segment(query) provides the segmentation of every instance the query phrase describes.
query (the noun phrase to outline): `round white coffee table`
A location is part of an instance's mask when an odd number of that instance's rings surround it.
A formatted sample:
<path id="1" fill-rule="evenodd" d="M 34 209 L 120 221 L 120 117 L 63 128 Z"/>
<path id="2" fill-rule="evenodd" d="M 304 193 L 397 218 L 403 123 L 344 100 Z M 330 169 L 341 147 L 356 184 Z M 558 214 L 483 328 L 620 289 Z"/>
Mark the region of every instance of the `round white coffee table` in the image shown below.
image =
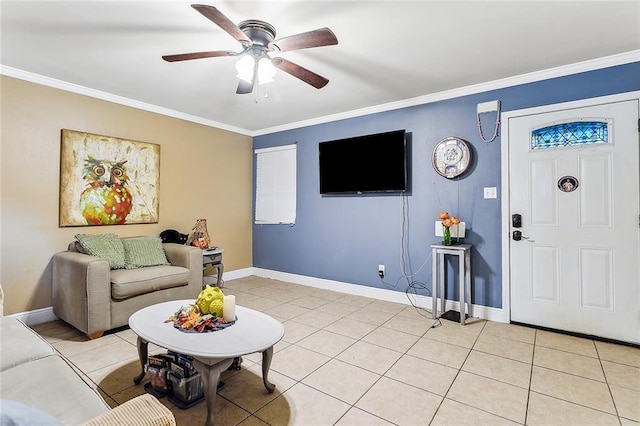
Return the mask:
<path id="1" fill-rule="evenodd" d="M 214 426 L 214 405 L 221 372 L 226 370 L 237 357 L 257 352 L 262 352 L 262 363 L 263 383 L 268 392 L 272 393 L 276 387 L 267 378 L 273 354 L 273 346 L 283 338 L 284 326 L 272 317 L 252 309 L 236 306 L 236 323 L 224 329 L 205 333 L 188 333 L 176 329 L 172 322 L 164 322 L 182 306 L 192 304 L 195 300 L 177 300 L 149 306 L 134 313 L 129 319 L 129 326 L 138 336 L 137 345 L 142 371 L 133 381 L 138 385 L 144 376 L 148 353 L 148 343 L 152 343 L 175 352 L 193 357 L 196 370 L 201 374 L 207 408 L 206 426 Z"/>

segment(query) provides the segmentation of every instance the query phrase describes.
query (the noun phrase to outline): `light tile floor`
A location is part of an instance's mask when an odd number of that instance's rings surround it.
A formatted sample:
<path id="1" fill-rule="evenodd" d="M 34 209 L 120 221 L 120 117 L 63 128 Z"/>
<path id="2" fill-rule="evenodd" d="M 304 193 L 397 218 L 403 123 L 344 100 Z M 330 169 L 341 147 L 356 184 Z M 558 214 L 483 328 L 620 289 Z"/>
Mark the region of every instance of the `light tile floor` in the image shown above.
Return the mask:
<path id="1" fill-rule="evenodd" d="M 262 385 L 259 354 L 244 357 L 241 371 L 226 371 L 222 376 L 227 386 L 219 393 L 215 408 L 217 425 L 446 425 L 487 425 L 516 424 L 539 425 L 623 425 L 640 424 L 640 349 L 511 325 L 472 319 L 464 327 L 450 321 L 434 322 L 427 313 L 408 306 L 256 277 L 248 277 L 224 283 L 224 293 L 236 295 L 237 304 L 265 312 L 285 324 L 285 337 L 276 346 L 269 379 L 278 386 L 273 394 L 268 394 Z M 34 326 L 76 368 L 90 386 L 97 388 L 112 407 L 144 392 L 142 385 L 134 385 L 132 379 L 139 371 L 135 333 L 125 328 L 89 342 L 80 332 L 60 321 Z M 204 424 L 206 407 L 204 402 L 184 411 L 175 407 L 166 397 L 161 399 L 174 413 L 179 425 Z M 152 353 L 164 351 L 157 346 L 149 348 Z"/>

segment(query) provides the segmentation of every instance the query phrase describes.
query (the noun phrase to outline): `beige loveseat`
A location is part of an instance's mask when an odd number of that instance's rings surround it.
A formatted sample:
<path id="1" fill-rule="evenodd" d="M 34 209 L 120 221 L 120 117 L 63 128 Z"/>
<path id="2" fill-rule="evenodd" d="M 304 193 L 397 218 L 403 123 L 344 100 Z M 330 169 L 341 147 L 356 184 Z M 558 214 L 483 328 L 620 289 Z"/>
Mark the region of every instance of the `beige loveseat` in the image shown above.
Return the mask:
<path id="1" fill-rule="evenodd" d="M 55 315 L 84 333 L 90 338 L 100 337 L 105 331 L 126 325 L 131 314 L 140 309 L 150 305 L 169 300 L 196 298 L 202 287 L 203 273 L 202 250 L 196 247 L 170 243 L 162 244 L 169 264 L 128 269 L 112 269 L 108 260 L 80 252 L 77 242 L 72 242 L 66 251 L 55 254 L 53 258 L 53 275 L 52 290 L 53 310 Z"/>
<path id="2" fill-rule="evenodd" d="M 57 425 L 72 425 L 99 426 L 106 425 L 123 426 L 128 425 L 171 426 L 176 424 L 175 419 L 170 410 L 152 396 L 147 394 L 136 397 L 113 409 L 109 407 L 96 390 L 90 387 L 52 346 L 22 322 L 12 317 L 0 318 L 0 424 Z"/>

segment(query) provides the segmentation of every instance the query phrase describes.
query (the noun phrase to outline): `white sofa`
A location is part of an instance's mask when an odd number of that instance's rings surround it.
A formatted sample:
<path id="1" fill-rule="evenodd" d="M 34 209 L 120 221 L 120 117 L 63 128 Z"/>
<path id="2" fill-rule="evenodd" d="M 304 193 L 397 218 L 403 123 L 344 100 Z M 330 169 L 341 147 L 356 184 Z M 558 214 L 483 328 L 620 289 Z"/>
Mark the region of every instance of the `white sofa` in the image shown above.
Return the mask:
<path id="1" fill-rule="evenodd" d="M 115 408 L 111 409 L 98 393 L 86 383 L 56 350 L 40 336 L 22 322 L 12 317 L 1 317 L 0 322 L 0 424 L 5 425 L 19 424 L 42 425 L 82 425 L 94 426 L 103 425 L 142 425 L 166 426 L 176 425 L 172 412 L 151 395 L 145 394 L 131 400 Z"/>

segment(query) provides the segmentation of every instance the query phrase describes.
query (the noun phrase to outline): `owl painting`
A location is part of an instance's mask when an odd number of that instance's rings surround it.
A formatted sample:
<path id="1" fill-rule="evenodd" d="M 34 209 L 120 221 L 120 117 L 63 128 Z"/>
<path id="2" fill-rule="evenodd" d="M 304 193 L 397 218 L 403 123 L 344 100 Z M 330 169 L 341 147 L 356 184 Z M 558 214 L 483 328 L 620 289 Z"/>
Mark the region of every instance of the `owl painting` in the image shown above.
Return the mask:
<path id="1" fill-rule="evenodd" d="M 61 134 L 60 198 L 59 221 L 60 226 L 92 226 L 158 223 L 160 167 L 160 145 L 66 129 L 62 129 Z"/>
<path id="2" fill-rule="evenodd" d="M 86 182 L 86 186 L 80 196 L 80 208 L 83 216 L 89 225 L 101 225 L 124 224 L 133 206 L 133 198 L 128 186 L 128 177 L 125 165 L 127 160 L 121 161 L 99 160 L 89 155 L 84 162 L 83 177 Z"/>

